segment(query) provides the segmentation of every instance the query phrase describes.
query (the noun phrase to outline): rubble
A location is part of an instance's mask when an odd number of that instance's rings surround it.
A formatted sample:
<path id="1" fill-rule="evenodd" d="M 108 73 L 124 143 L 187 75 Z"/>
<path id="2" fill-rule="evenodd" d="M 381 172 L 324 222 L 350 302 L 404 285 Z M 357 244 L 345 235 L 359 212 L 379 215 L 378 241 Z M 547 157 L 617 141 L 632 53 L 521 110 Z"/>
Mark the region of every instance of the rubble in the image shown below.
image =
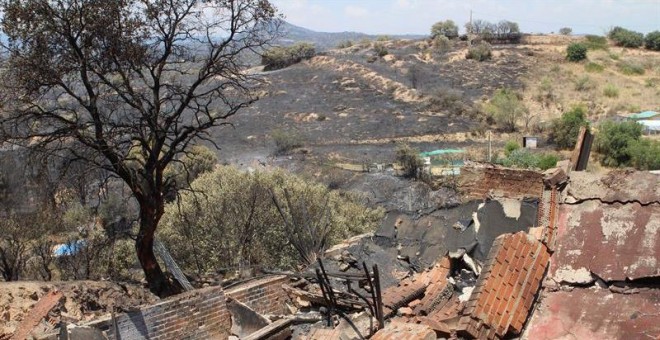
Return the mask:
<path id="1" fill-rule="evenodd" d="M 473 339 L 499 339 L 517 337 L 532 339 L 556 339 L 570 335 L 580 338 L 654 337 L 660 334 L 660 284 L 657 260 L 659 255 L 660 207 L 657 186 L 649 186 L 635 197 L 627 180 L 652 181 L 648 174 L 632 173 L 625 177 L 618 172 L 595 179 L 574 171 L 567 182 L 565 169 L 550 169 L 542 177 L 532 176 L 531 182 L 544 185 L 538 196 L 520 197 L 521 189 L 499 191 L 505 196 L 492 196 L 498 190 L 491 190 L 489 197 L 423 213 L 392 210 L 376 233 L 360 235 L 328 250 L 322 260 L 302 273 L 283 275 L 269 275 L 228 287 L 211 287 L 195 290 L 131 312 L 80 326 L 102 329 L 109 338 L 113 338 L 112 321 L 142 330 L 142 335 L 170 337 L 180 333 L 169 333 L 183 325 L 197 324 L 203 330 L 211 319 L 219 332 L 243 339 Z M 213 315 L 201 317 L 196 311 L 210 310 L 197 305 L 213 303 Z M 497 169 L 496 173 L 524 182 L 525 176 Z M 193 339 L 217 334 L 190 331 Z M 161 328 L 161 322 L 172 322 L 178 327 Z M 166 316 L 174 310 L 176 314 L 174 321 Z M 583 178 L 590 186 L 573 182 Z M 76 325 L 66 327 L 70 334 Z"/>

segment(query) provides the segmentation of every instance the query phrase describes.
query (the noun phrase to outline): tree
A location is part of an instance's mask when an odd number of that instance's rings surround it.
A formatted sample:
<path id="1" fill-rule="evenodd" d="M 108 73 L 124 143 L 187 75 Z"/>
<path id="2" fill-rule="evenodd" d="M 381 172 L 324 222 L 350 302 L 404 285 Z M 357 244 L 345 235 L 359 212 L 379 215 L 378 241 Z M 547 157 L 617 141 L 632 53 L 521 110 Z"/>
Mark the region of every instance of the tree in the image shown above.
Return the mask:
<path id="1" fill-rule="evenodd" d="M 645 47 L 650 50 L 659 51 L 660 51 L 660 31 L 652 31 L 654 32 L 649 32 L 645 37 Z"/>
<path id="2" fill-rule="evenodd" d="M 120 178 L 130 189 L 139 206 L 139 230 L 136 240 L 136 252 L 151 291 L 162 297 L 177 293 L 176 285 L 169 281 L 156 260 L 153 250 L 154 235 L 164 211 L 165 191 L 172 180 L 165 175 L 166 168 L 181 157 L 196 140 L 208 140 L 212 128 L 227 124 L 227 119 L 255 101 L 253 85 L 257 78 L 244 72 L 243 55 L 258 51 L 273 40 L 279 24 L 276 11 L 267 0 L 229 0 L 221 1 L 177 0 L 167 1 L 145 0 L 136 1 L 70 0 L 2 0 L 1 6 L 3 13 L 2 32 L 6 37 L 4 48 L 8 58 L 4 66 L 4 108 L 7 115 L 1 120 L 4 137 L 15 143 L 52 153 L 64 151 Z"/>
<path id="3" fill-rule="evenodd" d="M 641 138 L 642 132 L 642 125 L 632 121 L 618 123 L 610 121 L 606 121 L 600 125 L 595 144 L 597 150 L 601 155 L 601 164 L 608 166 L 617 167 L 628 166 L 632 158 L 629 147 Z"/>
<path id="4" fill-rule="evenodd" d="M 439 36 L 444 36 L 449 39 L 453 39 L 458 37 L 458 28 L 456 24 L 451 20 L 444 21 L 440 21 L 434 24 L 431 29 L 431 38 L 434 39 Z"/>
<path id="5" fill-rule="evenodd" d="M 617 46 L 632 48 L 636 48 L 642 46 L 644 43 L 644 35 L 641 33 L 633 31 L 618 26 L 611 29 L 608 34 L 608 38 L 614 41 Z"/>
<path id="6" fill-rule="evenodd" d="M 498 89 L 490 101 L 485 108 L 486 112 L 492 115 L 496 122 L 500 125 L 503 130 L 512 132 L 516 130 L 517 121 L 528 111 L 519 97 L 519 95 L 512 90 L 504 88 L 506 89 Z"/>
<path id="7" fill-rule="evenodd" d="M 573 62 L 577 62 L 586 59 L 587 55 L 587 48 L 584 44 L 578 43 L 571 43 L 567 48 L 566 55 L 566 59 Z"/>
<path id="8" fill-rule="evenodd" d="M 559 29 L 559 33 L 562 35 L 571 35 L 572 31 L 573 30 L 569 27 L 563 27 Z"/>
<path id="9" fill-rule="evenodd" d="M 555 143 L 560 148 L 573 148 L 576 144 L 579 131 L 582 126 L 588 126 L 589 124 L 586 118 L 586 110 L 584 106 L 575 106 L 570 110 L 562 114 L 561 118 L 554 121 L 551 129 L 550 136 L 551 141 Z"/>

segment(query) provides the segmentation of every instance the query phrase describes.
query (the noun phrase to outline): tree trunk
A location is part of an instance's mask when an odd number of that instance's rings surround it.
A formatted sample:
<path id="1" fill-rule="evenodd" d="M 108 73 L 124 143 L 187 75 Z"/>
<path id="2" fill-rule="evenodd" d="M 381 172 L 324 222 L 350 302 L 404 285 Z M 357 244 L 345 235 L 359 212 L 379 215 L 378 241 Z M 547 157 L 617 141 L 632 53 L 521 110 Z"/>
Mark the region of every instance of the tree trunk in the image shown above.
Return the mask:
<path id="1" fill-rule="evenodd" d="M 162 209 L 158 209 L 156 204 L 151 204 L 148 202 L 139 202 L 140 206 L 140 229 L 136 241 L 136 247 L 138 258 L 142 267 L 151 292 L 162 298 L 181 293 L 181 289 L 165 275 L 156 259 L 153 249 L 155 231 L 159 220 L 162 215 Z"/>

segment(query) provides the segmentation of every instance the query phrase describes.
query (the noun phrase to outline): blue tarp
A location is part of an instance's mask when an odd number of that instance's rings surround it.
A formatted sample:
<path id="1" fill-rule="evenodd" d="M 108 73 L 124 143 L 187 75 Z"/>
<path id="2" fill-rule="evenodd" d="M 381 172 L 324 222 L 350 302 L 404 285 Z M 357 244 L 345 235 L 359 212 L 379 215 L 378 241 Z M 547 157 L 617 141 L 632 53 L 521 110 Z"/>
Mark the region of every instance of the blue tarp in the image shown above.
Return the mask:
<path id="1" fill-rule="evenodd" d="M 643 112 L 637 113 L 630 116 L 629 118 L 632 119 L 636 120 L 653 118 L 654 117 L 660 115 L 660 113 L 653 111 L 645 111 Z"/>
<path id="2" fill-rule="evenodd" d="M 448 154 L 463 153 L 466 151 L 459 149 L 441 149 L 432 151 L 426 152 L 419 153 L 421 157 L 427 157 L 443 155 Z"/>
<path id="3" fill-rule="evenodd" d="M 70 243 L 60 244 L 55 246 L 53 252 L 54 256 L 58 257 L 61 256 L 70 256 L 75 254 L 79 252 L 81 248 L 85 245 L 85 240 L 78 240 Z"/>

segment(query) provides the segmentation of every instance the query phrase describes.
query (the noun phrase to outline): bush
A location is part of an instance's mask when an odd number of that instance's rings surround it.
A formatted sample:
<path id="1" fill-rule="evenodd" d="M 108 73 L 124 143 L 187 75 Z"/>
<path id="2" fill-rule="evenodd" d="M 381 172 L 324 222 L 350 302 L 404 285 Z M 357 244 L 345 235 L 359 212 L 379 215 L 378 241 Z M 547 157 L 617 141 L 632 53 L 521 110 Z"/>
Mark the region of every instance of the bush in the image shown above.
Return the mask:
<path id="1" fill-rule="evenodd" d="M 550 141 L 557 145 L 560 148 L 569 149 L 574 147 L 576 143 L 580 128 L 584 126 L 590 125 L 586 119 L 586 108 L 583 106 L 575 106 L 570 110 L 562 114 L 561 118 L 555 120 L 552 125 L 550 135 Z"/>
<path id="2" fill-rule="evenodd" d="M 608 38 L 614 41 L 617 46 L 632 48 L 637 48 L 643 45 L 644 41 L 644 36 L 642 33 L 636 32 L 619 27 L 614 27 L 608 34 Z"/>
<path id="3" fill-rule="evenodd" d="M 286 130 L 276 129 L 271 132 L 271 136 L 275 143 L 276 148 L 275 155 L 283 155 L 287 154 L 296 148 L 304 146 L 304 139 L 301 134 L 294 130 Z"/>
<path id="4" fill-rule="evenodd" d="M 511 140 L 505 144 L 504 153 L 506 157 L 509 157 L 513 151 L 517 150 L 521 148 L 521 146 L 518 142 Z"/>
<path id="5" fill-rule="evenodd" d="M 632 141 L 628 146 L 628 152 L 630 156 L 630 165 L 640 170 L 660 170 L 660 141 L 656 141 L 647 139 L 638 139 L 640 140 Z"/>
<path id="6" fill-rule="evenodd" d="M 580 43 L 571 43 L 567 48 L 566 55 L 566 59 L 573 62 L 577 62 L 586 59 L 587 55 L 587 50 L 586 46 Z"/>
<path id="7" fill-rule="evenodd" d="M 458 28 L 456 24 L 451 20 L 447 20 L 445 21 L 441 21 L 434 24 L 431 29 L 431 38 L 435 39 L 439 36 L 444 36 L 449 39 L 453 39 L 458 37 Z"/>
<path id="8" fill-rule="evenodd" d="M 527 109 L 519 97 L 519 95 L 512 90 L 508 89 L 500 89 L 495 92 L 493 97 L 485 107 L 485 111 L 492 115 L 497 124 L 504 130 L 511 132 L 516 130 L 516 126 L 518 121 L 523 115 L 527 113 Z"/>
<path id="9" fill-rule="evenodd" d="M 300 62 L 303 60 L 312 58 L 316 55 L 316 51 L 313 45 L 306 43 L 298 43 L 291 46 L 285 47 L 275 47 L 265 52 L 262 56 L 262 62 L 265 71 L 281 69 Z"/>
<path id="10" fill-rule="evenodd" d="M 397 147 L 396 152 L 396 161 L 402 168 L 403 172 L 403 176 L 407 178 L 418 178 L 421 176 L 421 172 L 423 165 L 423 159 L 419 155 L 420 153 L 418 149 L 412 148 L 406 144 L 402 144 Z"/>
<path id="11" fill-rule="evenodd" d="M 502 159 L 498 159 L 496 163 L 500 164 L 507 167 L 512 167 L 529 169 L 538 168 L 545 170 L 556 166 L 556 164 L 559 159 L 557 155 L 549 153 L 538 153 L 532 152 L 527 149 L 517 149 L 513 151 L 506 157 Z"/>
<path id="12" fill-rule="evenodd" d="M 602 65 L 594 62 L 590 62 L 586 64 L 585 65 L 585 71 L 595 73 L 599 73 L 603 71 L 604 71 L 605 67 Z"/>
<path id="13" fill-rule="evenodd" d="M 612 167 L 627 166 L 631 164 L 632 157 L 630 152 L 634 142 L 639 141 L 642 134 L 642 125 L 629 121 L 620 123 L 607 121 L 599 126 L 598 133 L 596 139 L 596 150 L 601 156 L 601 164 Z"/>
<path id="14" fill-rule="evenodd" d="M 644 40 L 645 42 L 645 47 L 650 50 L 659 51 L 660 51 L 660 31 L 652 31 L 654 32 L 649 32 L 646 36 Z"/>
<path id="15" fill-rule="evenodd" d="M 383 57 L 389 53 L 386 47 L 382 43 L 378 42 L 374 44 L 374 50 L 376 53 L 378 57 Z"/>
<path id="16" fill-rule="evenodd" d="M 469 48 L 466 54 L 466 59 L 473 59 L 479 61 L 484 61 L 490 59 L 492 56 L 492 52 L 491 45 L 486 42 L 481 42 L 474 45 Z"/>
<path id="17" fill-rule="evenodd" d="M 614 98 L 618 97 L 619 93 L 619 89 L 614 85 L 609 83 L 604 87 L 603 91 L 603 95 L 610 98 Z"/>
<path id="18" fill-rule="evenodd" d="M 643 75 L 645 72 L 644 66 L 635 63 L 629 62 L 620 62 L 617 64 L 617 68 L 618 66 L 620 72 L 626 75 Z"/>
<path id="19" fill-rule="evenodd" d="M 606 50 L 608 47 L 608 42 L 606 37 L 594 35 L 586 35 L 585 37 L 585 41 L 583 44 L 590 50 L 599 50 L 597 49 Z"/>
<path id="20" fill-rule="evenodd" d="M 594 85 L 589 76 L 585 76 L 578 78 L 575 82 L 575 90 L 578 91 L 586 91 L 591 89 L 595 86 Z"/>
<path id="21" fill-rule="evenodd" d="M 451 41 L 447 37 L 443 35 L 438 35 L 440 36 L 436 36 L 433 40 L 433 46 L 434 50 L 438 53 L 445 53 L 451 49 Z"/>
<path id="22" fill-rule="evenodd" d="M 563 27 L 559 29 L 559 33 L 563 35 L 570 35 L 572 33 L 572 29 L 568 27 Z"/>
<path id="23" fill-rule="evenodd" d="M 352 47 L 354 45 L 352 41 L 350 40 L 340 42 L 337 46 L 337 48 L 342 49 Z"/>
<path id="24" fill-rule="evenodd" d="M 178 202 L 167 205 L 158 236 L 168 247 L 173 256 L 184 271 L 200 275 L 209 272 L 224 272 L 233 268 L 258 266 L 276 269 L 297 269 L 300 264 L 307 265 L 312 258 L 321 254 L 327 248 L 351 236 L 375 230 L 383 215 L 383 210 L 366 208 L 362 203 L 364 198 L 356 194 L 329 190 L 326 185 L 310 181 L 283 171 L 247 173 L 229 166 L 216 168 L 213 172 L 204 174 L 193 183 L 192 188 L 203 194 L 184 193 Z M 288 217 L 286 223 L 281 215 Z M 275 205 L 276 200 L 282 210 Z"/>

